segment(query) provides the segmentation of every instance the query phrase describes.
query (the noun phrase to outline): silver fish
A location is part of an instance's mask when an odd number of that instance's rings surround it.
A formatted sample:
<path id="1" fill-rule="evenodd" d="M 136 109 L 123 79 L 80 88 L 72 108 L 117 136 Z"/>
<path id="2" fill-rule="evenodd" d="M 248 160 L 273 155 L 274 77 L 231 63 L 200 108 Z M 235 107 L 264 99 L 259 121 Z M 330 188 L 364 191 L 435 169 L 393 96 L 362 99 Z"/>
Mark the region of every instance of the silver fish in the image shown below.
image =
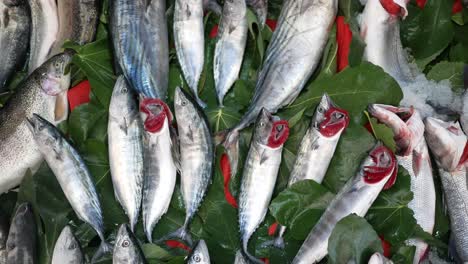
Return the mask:
<path id="1" fill-rule="evenodd" d="M 388 181 L 392 181 L 397 172 L 397 161 L 392 151 L 378 143 L 370 152 L 368 157 L 364 160 L 356 176 L 349 180 L 332 201 L 304 242 L 292 263 L 298 264 L 313 263 L 317 263 L 328 254 L 327 250 L 329 237 L 337 222 L 350 214 L 356 214 L 360 216 L 364 216 Z"/>
<path id="2" fill-rule="evenodd" d="M 425 122 L 426 128 L 426 139 L 432 153 L 433 153 L 438 166 L 446 203 L 450 218 L 452 234 L 455 242 L 456 252 L 462 263 L 468 262 L 468 234 L 466 233 L 468 229 L 468 207 L 466 203 L 468 199 L 467 149 L 467 136 L 462 130 L 458 122 L 446 122 L 433 118 L 428 117 Z"/>
<path id="3" fill-rule="evenodd" d="M 246 8 L 245 0 L 227 0 L 224 4 L 222 17 L 218 33 L 219 38 L 218 38 L 215 49 L 214 62 L 214 77 L 218 100 L 218 102 L 222 107 L 224 97 L 234 83 L 238 78 L 244 54 L 247 38 L 248 29 L 246 13 L 247 9 Z"/>
<path id="4" fill-rule="evenodd" d="M 36 246 L 37 238 L 37 231 L 35 219 L 31 205 L 27 203 L 19 205 L 12 220 L 7 242 L 7 264 L 31 264 L 36 263 L 37 259 L 37 244 Z"/>
<path id="5" fill-rule="evenodd" d="M 189 264 L 210 264 L 210 258 L 208 248 L 204 240 L 200 240 L 195 247 L 192 252 L 187 258 L 186 263 Z"/>
<path id="6" fill-rule="evenodd" d="M 238 148 L 239 132 L 253 122 L 263 107 L 272 113 L 294 101 L 314 71 L 319 62 L 328 38 L 329 30 L 334 22 L 338 4 L 338 0 L 305 0 L 301 1 L 291 0 L 285 0 L 278 22 L 278 26 L 267 49 L 265 61 L 257 82 L 254 95 L 248 110 L 239 123 L 224 136 L 223 144 L 228 153 L 232 170 L 232 175 L 236 175 L 238 160 Z"/>
<path id="7" fill-rule="evenodd" d="M 34 140 L 27 127 L 25 119 L 35 113 L 39 114 L 52 123 L 57 124 L 68 117 L 68 109 L 67 90 L 70 84 L 69 64 L 72 57 L 70 53 L 63 53 L 52 58 L 28 77 L 23 83 L 19 84 L 16 91 L 2 109 L 0 109 L 0 158 L 0 168 L 2 168 L 2 172 L 0 176 L 0 193 L 3 193 L 16 186 L 19 185 L 27 170 L 30 169 L 34 172 L 36 171 L 43 159 L 41 154 L 35 145 Z"/>
<path id="8" fill-rule="evenodd" d="M 264 219 L 272 196 L 278 173 L 281 161 L 283 145 L 289 134 L 289 128 L 287 122 L 271 115 L 266 109 L 262 109 L 255 124 L 255 130 L 251 141 L 242 176 L 239 200 L 239 221 L 241 240 L 241 248 L 242 252 L 250 261 L 258 263 L 263 263 L 248 252 L 248 243 L 250 238 Z"/>
<path id="9" fill-rule="evenodd" d="M 198 104 L 203 108 L 207 106 L 198 96 L 198 84 L 204 65 L 204 33 L 203 10 L 203 0 L 175 0 L 174 19 L 174 37 L 177 56 L 186 81 L 193 93 Z"/>
<path id="10" fill-rule="evenodd" d="M 399 164 L 408 171 L 411 177 L 411 190 L 414 195 L 412 200 L 407 206 L 413 210 L 415 219 L 425 232 L 432 234 L 435 223 L 436 195 L 429 153 L 424 136 L 424 124 L 418 111 L 412 108 L 400 107 L 396 107 L 387 105 L 373 104 L 368 109 L 370 114 L 389 127 L 393 130 L 397 149 L 397 159 Z M 428 244 L 419 239 L 411 239 L 406 243 L 416 247 L 413 263 L 418 264 L 425 254 L 428 248 Z"/>
<path id="11" fill-rule="evenodd" d="M 59 29 L 59 24 L 57 4 L 55 0 L 28 0 L 31 11 L 32 25 L 30 45 L 30 55 L 29 59 L 28 72 L 31 73 L 45 62 L 50 56 L 55 55 L 51 53 L 53 45 L 57 40 Z"/>
<path id="12" fill-rule="evenodd" d="M 12 1 L 1 1 L 0 6 L 0 11 L 2 15 L 0 17 L 0 50 L 2 51 L 2 55 L 0 67 L 0 93 L 4 90 L 5 83 L 7 82 L 17 68 L 21 67 L 25 61 L 29 42 L 30 27 L 31 21 L 29 14 L 27 1 L 23 0 L 14 0 Z"/>
<path id="13" fill-rule="evenodd" d="M 5 264 L 7 260 L 7 249 L 6 245 L 8 236 L 9 228 L 9 224 L 8 220 L 6 216 L 2 214 L 0 214 L 0 264 Z"/>
<path id="14" fill-rule="evenodd" d="M 371 257 L 368 262 L 368 264 L 393 264 L 393 262 L 392 261 L 388 259 L 380 253 L 374 253 Z"/>
<path id="15" fill-rule="evenodd" d="M 111 251 L 111 246 L 105 242 L 104 235 L 104 229 L 102 212 L 98 195 L 93 181 L 88 168 L 79 154 L 61 134 L 57 128 L 39 115 L 34 114 L 33 117 L 27 119 L 28 125 L 39 149 L 42 153 L 48 165 L 55 175 L 68 201 L 79 219 L 89 224 L 96 232 L 101 240 L 101 244 L 97 252 L 92 260 L 98 259 L 103 254 Z"/>
<path id="16" fill-rule="evenodd" d="M 252 8 L 256 15 L 261 28 L 263 28 L 265 24 L 267 16 L 268 10 L 268 0 L 246 0 L 247 5 L 248 5 Z"/>
<path id="17" fill-rule="evenodd" d="M 144 161 L 145 167 L 144 176 L 143 199 L 142 203 L 143 221 L 145 231 L 148 241 L 152 242 L 152 232 L 154 227 L 163 215 L 167 212 L 175 187 L 177 171 L 175 161 L 172 154 L 177 145 L 172 143 L 171 132 L 172 115 L 167 105 L 162 101 L 158 99 L 145 99 L 140 104 L 140 111 L 145 114 L 144 123 L 144 144 L 145 150 Z"/>
<path id="18" fill-rule="evenodd" d="M 78 240 L 74 235 L 70 226 L 66 225 L 63 229 L 60 234 L 55 244 L 51 264 L 83 264 L 85 261 L 85 259 Z"/>
<path id="19" fill-rule="evenodd" d="M 126 264 L 130 263 L 135 264 L 142 264 L 146 263 L 145 258 L 137 240 L 127 224 L 124 224 L 120 226 L 118 233 L 116 241 L 113 252 L 113 264 Z"/>
<path id="20" fill-rule="evenodd" d="M 234 264 L 248 264 L 248 263 L 241 251 L 242 250 L 238 250 L 236 253 L 235 257 Z"/>
<path id="21" fill-rule="evenodd" d="M 143 157 L 144 153 L 143 140 L 143 125 L 139 113 L 135 95 L 127 84 L 126 80 L 123 76 L 119 76 L 114 87 L 109 108 L 108 134 L 109 156 L 110 171 L 111 173 L 115 196 L 123 208 L 129 219 L 130 227 L 133 231 L 138 220 L 141 204 L 143 184 L 143 174 L 144 168 Z"/>

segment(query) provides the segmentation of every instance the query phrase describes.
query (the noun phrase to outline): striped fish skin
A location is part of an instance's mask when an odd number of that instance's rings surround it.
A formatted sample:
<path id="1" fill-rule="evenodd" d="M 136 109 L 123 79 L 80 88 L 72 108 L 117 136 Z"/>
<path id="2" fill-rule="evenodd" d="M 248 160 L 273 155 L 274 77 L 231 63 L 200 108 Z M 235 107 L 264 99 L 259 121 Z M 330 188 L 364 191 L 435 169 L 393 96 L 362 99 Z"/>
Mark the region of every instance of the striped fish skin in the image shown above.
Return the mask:
<path id="1" fill-rule="evenodd" d="M 16 0 L 14 1 L 2 1 L 0 4 L 0 13 L 2 14 L 0 17 L 0 50 L 2 51 L 1 55 L 0 74 L 0 93 L 5 89 L 5 84 L 13 74 L 15 70 L 22 66 L 25 61 L 28 48 L 31 21 L 27 1 L 23 0 Z"/>
<path id="2" fill-rule="evenodd" d="M 9 230 L 9 220 L 3 213 L 1 214 L 0 215 L 0 264 L 5 264 L 7 260 L 7 250 L 6 246 Z"/>
<path id="3" fill-rule="evenodd" d="M 32 23 L 30 45 L 30 53 L 28 69 L 29 75 L 37 68 L 43 64 L 50 56 L 55 55 L 51 53 L 54 44 L 57 40 L 59 29 L 59 24 L 57 4 L 55 0 L 28 0 L 30 6 Z"/>
<path id="4" fill-rule="evenodd" d="M 256 15 L 259 23 L 262 29 L 265 24 L 267 16 L 268 10 L 268 0 L 246 0 L 247 5 L 248 5 L 252 8 Z"/>
<path id="5" fill-rule="evenodd" d="M 227 0 L 224 4 L 222 16 L 218 33 L 219 38 L 218 38 L 215 49 L 214 62 L 214 77 L 219 106 L 223 106 L 223 101 L 224 97 L 237 79 L 240 71 L 244 54 L 247 38 L 248 29 L 246 13 L 247 12 L 245 0 Z"/>
<path id="6" fill-rule="evenodd" d="M 356 214 L 359 216 L 364 216 L 383 188 L 392 177 L 396 176 L 397 166 L 396 158 L 390 150 L 378 143 L 363 162 L 359 171 L 356 176 L 349 180 L 332 201 L 304 242 L 292 263 L 296 264 L 317 263 L 327 255 L 328 240 L 337 222 L 350 214 Z"/>
<path id="7" fill-rule="evenodd" d="M 264 219 L 272 196 L 278 173 L 281 161 L 283 145 L 289 133 L 289 129 L 286 121 L 278 121 L 278 118 L 271 115 L 267 110 L 263 109 L 260 113 L 255 124 L 255 129 L 246 160 L 242 176 L 239 200 L 239 221 L 241 240 L 241 249 L 244 256 L 254 263 L 263 263 L 248 252 L 248 243 L 250 238 Z M 274 146 L 270 144 L 270 140 L 278 135 L 284 140 L 279 144 Z"/>
<path id="8" fill-rule="evenodd" d="M 144 182 L 142 208 L 143 214 L 143 222 L 145 231 L 148 241 L 152 242 L 152 232 L 154 227 L 163 215 L 167 212 L 174 190 L 176 182 L 176 168 L 174 159 L 172 153 L 174 146 L 171 139 L 170 128 L 172 120 L 172 115 L 167 105 L 162 101 L 158 99 L 145 99 L 140 105 L 140 111 L 145 114 L 144 123 L 144 135 L 143 139 L 145 151 L 144 160 L 145 169 L 144 174 Z"/>
<path id="9" fill-rule="evenodd" d="M 371 115 L 377 118 L 380 122 L 385 124 L 393 130 L 397 149 L 397 156 L 398 163 L 408 171 L 411 177 L 411 190 L 414 195 L 408 206 L 414 213 L 415 219 L 425 232 L 432 234 L 434 228 L 435 222 L 436 196 L 431 163 L 427 145 L 424 136 L 424 124 L 418 111 L 412 108 L 402 107 L 396 107 L 387 105 L 375 104 L 369 106 L 368 110 Z M 429 245 L 420 239 L 410 239 L 406 243 L 416 247 L 413 263 L 418 264 L 424 256 Z"/>
<path id="10" fill-rule="evenodd" d="M 452 234 L 454 238 L 456 250 L 461 262 L 465 263 L 468 262 L 468 207 L 467 203 L 468 199 L 468 179 L 466 154 L 467 148 L 467 136 L 462 130 L 459 123 L 446 122 L 433 118 L 428 117 L 425 122 L 426 130 L 426 139 L 430 149 L 434 156 L 438 166 L 446 203 L 450 218 Z"/>
<path id="11" fill-rule="evenodd" d="M 37 236 L 37 229 L 32 207 L 29 203 L 24 203 L 19 205 L 11 222 L 11 225 L 7 241 L 7 264 L 16 264 L 20 263 L 25 264 L 32 264 L 37 262 L 37 250 L 36 246 Z"/>
<path id="12" fill-rule="evenodd" d="M 113 253 L 113 264 L 126 264 L 130 263 L 135 264 L 142 264 L 146 263 L 145 258 L 137 240 L 133 233 L 127 224 L 122 224 L 119 229 Z"/>
<path id="13" fill-rule="evenodd" d="M 119 76 L 113 90 L 109 108 L 108 135 L 109 157 L 110 170 L 116 199 L 121 205 L 129 219 L 130 227 L 133 231 L 138 219 L 141 206 L 143 183 L 144 162 L 143 161 L 144 150 L 143 141 L 143 125 L 141 120 L 135 95 L 127 84 L 126 80 L 123 76 Z"/>
<path id="14" fill-rule="evenodd" d="M 83 264 L 85 260 L 81 247 L 70 226 L 66 225 L 62 230 L 55 244 L 51 264 Z"/>
<path id="15" fill-rule="evenodd" d="M 2 168 L 2 172 L 0 176 L 0 193 L 3 193 L 20 184 L 27 170 L 31 169 L 34 173 L 38 168 L 43 159 L 41 154 L 35 145 L 34 140 L 27 126 L 25 119 L 35 113 L 39 114 L 53 124 L 57 124 L 68 117 L 68 102 L 66 96 L 70 83 L 70 74 L 66 72 L 72 57 L 71 53 L 63 53 L 52 58 L 29 76 L 23 83 L 19 84 L 15 92 L 2 109 L 0 109 L 0 158 L 0 168 Z"/>
<path id="16" fill-rule="evenodd" d="M 186 261 L 187 264 L 210 264 L 210 258 L 208 248 L 204 240 L 200 240 L 195 247 L 192 252 L 188 257 Z"/>
<path id="17" fill-rule="evenodd" d="M 204 65 L 204 37 L 203 8 L 203 0 L 176 0 L 175 2 L 173 31 L 177 56 L 186 81 L 199 105 L 204 108 L 206 105 L 198 96 L 198 84 Z"/>
<path id="18" fill-rule="evenodd" d="M 369 260 L 368 264 L 393 264 L 393 262 L 385 257 L 385 256 L 380 253 L 374 253 Z"/>

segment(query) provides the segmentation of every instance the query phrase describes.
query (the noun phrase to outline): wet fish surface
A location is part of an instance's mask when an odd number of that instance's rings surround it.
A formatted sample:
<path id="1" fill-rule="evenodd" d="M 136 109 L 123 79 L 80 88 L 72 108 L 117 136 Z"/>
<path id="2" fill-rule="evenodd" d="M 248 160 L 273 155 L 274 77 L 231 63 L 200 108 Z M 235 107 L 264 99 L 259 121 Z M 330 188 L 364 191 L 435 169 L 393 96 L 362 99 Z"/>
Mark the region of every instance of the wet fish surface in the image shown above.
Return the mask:
<path id="1" fill-rule="evenodd" d="M 32 206 L 28 203 L 24 203 L 19 205 L 11 222 L 11 225 L 7 241 L 7 264 L 16 264 L 20 263 L 25 264 L 30 264 L 37 263 L 37 229 Z"/>
<path id="2" fill-rule="evenodd" d="M 130 263 L 135 264 L 142 264 L 146 263 L 145 258 L 137 240 L 130 228 L 126 223 L 120 226 L 117 236 L 116 242 L 114 247 L 113 256 L 113 264 L 126 264 Z"/>
<path id="3" fill-rule="evenodd" d="M 60 234 L 55 244 L 51 264 L 80 264 L 85 263 L 85 259 L 82 251 L 79 242 L 73 233 L 71 227 L 67 225 L 63 229 Z"/>
<path id="4" fill-rule="evenodd" d="M 195 247 L 192 252 L 187 258 L 186 263 L 189 264 L 210 264 L 210 258 L 208 248 L 204 240 L 200 240 Z"/>

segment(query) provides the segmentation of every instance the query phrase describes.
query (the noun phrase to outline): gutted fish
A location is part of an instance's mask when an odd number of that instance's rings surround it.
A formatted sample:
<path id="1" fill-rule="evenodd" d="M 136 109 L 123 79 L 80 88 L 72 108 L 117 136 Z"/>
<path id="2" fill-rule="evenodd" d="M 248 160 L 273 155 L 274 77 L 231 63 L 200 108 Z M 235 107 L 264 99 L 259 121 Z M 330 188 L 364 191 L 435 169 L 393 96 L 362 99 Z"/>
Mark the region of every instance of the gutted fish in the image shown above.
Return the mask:
<path id="1" fill-rule="evenodd" d="M 195 247 L 192 252 L 187 258 L 186 263 L 189 264 L 210 264 L 210 258 L 208 249 L 206 244 L 204 240 L 200 240 Z"/>
<path id="2" fill-rule="evenodd" d="M 36 246 L 37 236 L 37 229 L 34 215 L 32 207 L 29 203 L 24 203 L 19 205 L 11 222 L 11 226 L 9 232 L 7 242 L 7 264 L 34 264 L 37 260 L 37 250 Z"/>
<path id="3" fill-rule="evenodd" d="M 142 264 L 146 263 L 145 258 L 137 240 L 133 233 L 127 224 L 122 224 L 119 229 L 116 240 L 113 252 L 113 264 L 130 264 L 128 263 L 137 264 Z"/>
<path id="4" fill-rule="evenodd" d="M 71 227 L 67 225 L 63 229 L 60 234 L 55 244 L 51 264 L 80 264 L 85 263 L 85 259 L 82 251 L 79 242 L 73 233 Z"/>
<path id="5" fill-rule="evenodd" d="M 248 5 L 252 8 L 255 13 L 257 17 L 257 19 L 261 27 L 263 27 L 265 24 L 267 16 L 268 10 L 268 0 L 246 0 L 247 5 Z"/>

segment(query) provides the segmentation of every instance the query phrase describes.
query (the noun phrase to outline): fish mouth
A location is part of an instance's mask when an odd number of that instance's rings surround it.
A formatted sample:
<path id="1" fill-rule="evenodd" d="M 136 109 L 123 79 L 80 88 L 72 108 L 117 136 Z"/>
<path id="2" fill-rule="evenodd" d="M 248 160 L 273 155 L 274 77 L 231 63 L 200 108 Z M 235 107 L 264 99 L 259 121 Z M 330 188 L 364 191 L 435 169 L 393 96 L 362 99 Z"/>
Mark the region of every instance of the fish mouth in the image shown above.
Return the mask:
<path id="1" fill-rule="evenodd" d="M 277 148 L 284 144 L 286 141 L 289 135 L 289 126 L 288 121 L 284 120 L 279 120 L 273 122 L 272 130 L 271 131 L 268 140 L 268 146 L 272 148 Z"/>
<path id="2" fill-rule="evenodd" d="M 368 158 L 368 165 L 364 165 L 364 173 L 363 177 L 365 182 L 368 184 L 374 184 L 378 183 L 387 177 L 390 176 L 389 180 L 387 182 L 384 187 L 384 189 L 390 188 L 395 182 L 398 169 L 397 164 L 396 158 L 393 152 L 388 148 L 379 142 L 370 152 Z"/>
<path id="3" fill-rule="evenodd" d="M 385 123 L 385 121 L 389 120 L 392 115 L 392 114 L 396 116 L 401 120 L 406 123 L 410 120 L 413 116 L 415 112 L 413 107 L 397 107 L 389 105 L 379 104 L 372 104 L 368 106 L 368 112 L 373 116 L 379 120 L 380 122 Z"/>
<path id="4" fill-rule="evenodd" d="M 162 128 L 164 126 L 164 122 L 167 118 L 169 123 L 173 122 L 172 121 L 172 114 L 169 108 L 162 100 L 158 99 L 149 98 L 145 98 L 140 104 L 140 111 L 145 114 L 146 114 L 146 118 L 144 122 L 144 126 L 146 131 L 153 133 L 159 132 Z"/>

